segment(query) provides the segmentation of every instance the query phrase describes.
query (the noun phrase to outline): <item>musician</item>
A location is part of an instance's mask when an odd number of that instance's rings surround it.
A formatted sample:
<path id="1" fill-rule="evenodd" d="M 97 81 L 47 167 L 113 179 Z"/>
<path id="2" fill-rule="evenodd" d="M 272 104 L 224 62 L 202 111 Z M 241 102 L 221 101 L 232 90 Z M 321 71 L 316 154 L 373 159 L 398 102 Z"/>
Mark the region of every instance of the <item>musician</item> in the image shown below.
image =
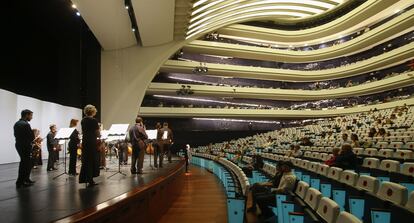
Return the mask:
<path id="1" fill-rule="evenodd" d="M 42 165 L 41 148 L 41 144 L 43 140 L 40 135 L 40 130 L 36 129 L 33 129 L 33 133 L 35 137 L 35 138 L 32 143 L 32 159 L 33 169 L 37 169 L 38 164 L 39 165 Z"/>
<path id="2" fill-rule="evenodd" d="M 48 158 L 47 171 L 57 170 L 54 166 L 55 161 L 59 158 L 54 156 L 59 153 L 56 153 L 58 145 L 58 140 L 54 138 L 57 132 L 57 130 L 56 125 L 52 124 L 49 127 L 50 130 L 46 137 L 47 139 Z"/>
<path id="3" fill-rule="evenodd" d="M 79 177 L 79 183 L 87 183 L 87 187 L 92 187 L 98 184 L 93 181 L 93 178 L 99 176 L 100 172 L 99 167 L 99 154 L 97 141 L 100 136 L 100 131 L 98 121 L 93 117 L 97 114 L 97 109 L 92 105 L 85 105 L 84 112 L 85 116 L 82 120 L 81 123 L 83 138 L 82 136 L 82 149 L 83 147 L 82 156 L 82 164 Z"/>
<path id="4" fill-rule="evenodd" d="M 141 117 L 137 117 L 135 121 L 136 123 L 129 131 L 129 135 L 132 146 L 132 154 L 131 173 L 134 174 L 142 174 L 143 172 L 143 167 L 144 157 L 146 146 L 145 140 L 149 139 L 145 131 L 145 126 L 143 125 L 143 121 Z"/>
<path id="5" fill-rule="evenodd" d="M 128 159 L 128 144 L 124 139 L 116 144 L 116 146 L 118 149 L 119 163 L 120 161 L 121 165 L 127 165 Z"/>
<path id="6" fill-rule="evenodd" d="M 21 112 L 21 116 L 20 120 L 16 122 L 14 126 L 15 146 L 17 151 L 20 158 L 19 168 L 18 173 L 18 177 L 16 183 L 16 188 L 27 187 L 33 185 L 34 181 L 30 180 L 30 174 L 32 166 L 31 161 L 32 143 L 35 138 L 33 132 L 29 123 L 32 119 L 33 115 L 32 111 L 26 109 Z"/>
<path id="7" fill-rule="evenodd" d="M 104 140 L 99 140 L 98 145 L 99 157 L 99 161 L 100 169 L 105 169 L 106 167 L 106 156 L 107 146 Z M 100 131 L 104 130 L 103 129 L 103 126 L 100 122 L 99 125 Z"/>
<path id="8" fill-rule="evenodd" d="M 162 166 L 164 154 L 163 147 L 160 145 L 161 141 L 161 136 L 163 135 L 158 134 L 158 132 L 161 128 L 161 123 L 159 122 L 157 122 L 155 127 L 157 131 L 157 137 L 155 141 L 153 142 L 154 154 L 154 167 L 158 168 L 158 162 L 157 162 L 159 159 L 160 169 Z"/>
<path id="9" fill-rule="evenodd" d="M 78 147 L 79 149 L 80 143 L 79 133 L 78 130 L 76 128 L 78 124 L 79 120 L 75 119 L 72 119 L 71 118 L 69 127 L 71 128 L 75 128 L 75 129 L 70 136 L 68 145 L 69 155 L 70 153 L 69 168 L 69 175 L 75 176 L 79 174 L 76 172 L 77 152 Z"/>
<path id="10" fill-rule="evenodd" d="M 191 152 L 191 148 L 189 144 L 186 144 L 186 148 L 184 150 L 184 156 L 186 163 L 186 172 L 188 172 L 189 161 L 190 163 L 191 161 L 192 156 Z"/>
<path id="11" fill-rule="evenodd" d="M 168 162 L 171 163 L 171 146 L 173 143 L 173 134 L 172 130 L 168 127 L 168 123 L 166 122 L 163 123 L 163 128 L 159 129 L 157 132 L 157 140 L 159 137 L 160 141 L 160 146 L 163 147 L 162 150 L 165 154 L 166 152 L 168 157 Z M 160 163 L 160 167 L 162 167 L 162 163 Z"/>

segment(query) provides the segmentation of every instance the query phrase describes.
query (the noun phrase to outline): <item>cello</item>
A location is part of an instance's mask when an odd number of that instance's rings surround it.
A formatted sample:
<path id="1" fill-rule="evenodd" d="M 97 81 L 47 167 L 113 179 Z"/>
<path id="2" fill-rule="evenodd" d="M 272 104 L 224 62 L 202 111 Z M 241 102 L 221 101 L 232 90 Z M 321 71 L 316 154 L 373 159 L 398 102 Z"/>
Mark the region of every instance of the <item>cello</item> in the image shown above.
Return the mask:
<path id="1" fill-rule="evenodd" d="M 146 150 L 146 153 L 150 155 L 153 155 L 154 153 L 154 149 L 152 145 L 152 143 L 148 143 Z"/>

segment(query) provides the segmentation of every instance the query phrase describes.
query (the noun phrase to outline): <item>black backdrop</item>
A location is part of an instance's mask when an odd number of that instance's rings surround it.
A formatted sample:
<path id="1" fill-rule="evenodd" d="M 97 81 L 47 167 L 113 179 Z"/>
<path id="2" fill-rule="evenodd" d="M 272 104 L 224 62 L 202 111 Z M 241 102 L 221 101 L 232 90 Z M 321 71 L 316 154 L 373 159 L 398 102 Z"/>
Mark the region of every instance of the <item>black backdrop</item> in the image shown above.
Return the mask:
<path id="1" fill-rule="evenodd" d="M 76 10 L 71 7 L 70 0 L 44 0 L 42 1 L 4 1 L 6 7 L 2 9 L 1 22 L 3 43 L 2 50 L 0 88 L 8 90 L 19 94 L 65 105 L 81 108 L 87 104 L 94 104 L 100 111 L 100 59 L 101 47 L 98 42 L 81 17 L 76 15 Z M 98 112 L 98 119 L 101 119 Z"/>

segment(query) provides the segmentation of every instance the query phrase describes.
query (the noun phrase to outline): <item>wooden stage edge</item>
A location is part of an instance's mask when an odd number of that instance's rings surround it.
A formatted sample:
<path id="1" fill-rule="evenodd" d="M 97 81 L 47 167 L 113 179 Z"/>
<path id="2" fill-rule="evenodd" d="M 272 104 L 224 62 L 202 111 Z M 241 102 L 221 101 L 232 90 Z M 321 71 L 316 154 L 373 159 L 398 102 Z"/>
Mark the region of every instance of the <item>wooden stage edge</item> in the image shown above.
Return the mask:
<path id="1" fill-rule="evenodd" d="M 97 205 L 74 214 L 55 221 L 56 223 L 77 222 L 138 222 L 153 223 L 157 222 L 168 209 L 176 198 L 180 195 L 184 184 L 185 161 L 181 160 L 169 174 L 160 177 L 154 180 L 145 186 L 139 187 Z"/>

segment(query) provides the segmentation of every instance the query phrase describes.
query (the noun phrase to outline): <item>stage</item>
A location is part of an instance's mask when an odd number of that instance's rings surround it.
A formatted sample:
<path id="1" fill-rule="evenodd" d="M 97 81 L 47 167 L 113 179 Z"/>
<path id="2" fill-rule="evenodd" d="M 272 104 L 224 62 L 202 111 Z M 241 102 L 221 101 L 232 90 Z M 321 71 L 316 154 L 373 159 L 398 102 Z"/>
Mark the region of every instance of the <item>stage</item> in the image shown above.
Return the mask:
<path id="1" fill-rule="evenodd" d="M 16 189 L 15 185 L 18 169 L 18 163 L 0 165 L 0 210 L 1 222 L 51 222 L 76 213 L 82 210 L 93 207 L 103 202 L 132 190 L 134 188 L 143 186 L 148 184 L 152 181 L 171 172 L 178 165 L 179 157 L 173 157 L 173 163 L 164 162 L 164 167 L 160 169 L 156 169 L 152 170 L 149 166 L 149 158 L 146 154 L 144 165 L 144 174 L 140 175 L 131 175 L 130 170 L 130 165 L 121 166 L 121 172 L 126 173 L 126 176 L 118 174 L 108 179 L 106 178 L 119 169 L 117 163 L 107 160 L 107 164 L 108 170 L 101 170 L 101 175 L 94 180 L 100 185 L 90 188 L 86 188 L 85 184 L 78 184 L 78 177 L 64 175 L 54 180 L 52 178 L 63 172 L 63 164 L 59 165 L 56 171 L 47 172 L 46 167 L 47 161 L 37 169 L 32 170 L 32 180 L 36 181 L 35 185 L 27 188 Z M 81 166 L 77 166 L 78 172 Z"/>

